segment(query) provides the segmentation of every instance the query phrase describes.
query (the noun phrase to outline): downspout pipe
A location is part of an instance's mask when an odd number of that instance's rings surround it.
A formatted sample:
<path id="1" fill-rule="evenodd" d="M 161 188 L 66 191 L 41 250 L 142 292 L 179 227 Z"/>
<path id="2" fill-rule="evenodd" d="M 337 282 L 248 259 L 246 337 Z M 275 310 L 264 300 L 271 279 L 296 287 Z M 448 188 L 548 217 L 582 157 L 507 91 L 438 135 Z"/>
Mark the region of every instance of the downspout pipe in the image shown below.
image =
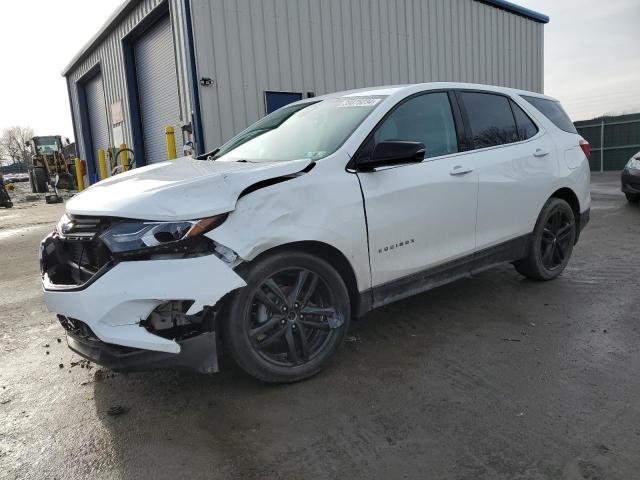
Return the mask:
<path id="1" fill-rule="evenodd" d="M 196 146 L 194 150 L 196 155 L 202 154 L 205 150 L 204 137 L 202 126 L 201 112 L 195 53 L 195 49 L 192 22 L 191 7 L 191 0 L 184 0 L 184 19 L 186 35 L 187 62 L 188 64 L 188 75 L 190 86 L 192 108 L 193 128 Z"/>

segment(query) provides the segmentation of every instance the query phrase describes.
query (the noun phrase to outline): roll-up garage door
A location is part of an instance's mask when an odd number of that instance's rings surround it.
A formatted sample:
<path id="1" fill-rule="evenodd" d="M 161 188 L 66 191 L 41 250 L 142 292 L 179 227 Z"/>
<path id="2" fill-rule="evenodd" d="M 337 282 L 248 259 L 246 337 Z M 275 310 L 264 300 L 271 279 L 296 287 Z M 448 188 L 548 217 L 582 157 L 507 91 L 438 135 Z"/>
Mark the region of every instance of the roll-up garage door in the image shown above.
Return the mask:
<path id="1" fill-rule="evenodd" d="M 182 150 L 182 138 L 179 127 L 180 115 L 177 78 L 172 33 L 169 16 L 166 16 L 146 32 L 142 36 L 134 45 L 139 102 L 143 135 L 146 164 L 167 160 L 165 133 L 165 127 L 173 125 L 175 133 L 177 150 L 180 157 Z"/>
<path id="2" fill-rule="evenodd" d="M 91 142 L 91 152 L 87 152 L 87 156 L 91 159 L 96 167 L 95 171 L 99 171 L 97 150 L 102 149 L 108 149 L 109 145 L 109 129 L 102 77 L 99 73 L 85 83 L 84 88 L 87 107 L 87 114 L 89 123 Z"/>

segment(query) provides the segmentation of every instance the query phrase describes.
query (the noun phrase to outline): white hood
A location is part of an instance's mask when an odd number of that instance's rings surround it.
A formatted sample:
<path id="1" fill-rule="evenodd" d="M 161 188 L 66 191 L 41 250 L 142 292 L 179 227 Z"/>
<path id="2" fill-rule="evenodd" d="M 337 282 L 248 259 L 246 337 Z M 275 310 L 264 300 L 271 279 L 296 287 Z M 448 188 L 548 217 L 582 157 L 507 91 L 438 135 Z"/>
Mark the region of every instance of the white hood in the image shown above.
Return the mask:
<path id="1" fill-rule="evenodd" d="M 280 162 L 254 163 L 196 160 L 190 157 L 184 157 L 179 159 L 151 165 L 120 174 L 99 182 L 68 201 L 66 205 L 67 213 L 76 215 L 105 216 L 150 220 L 169 221 L 195 219 L 232 211 L 235 207 L 238 197 L 244 189 L 258 182 L 299 172 L 312 162 L 308 159 Z"/>

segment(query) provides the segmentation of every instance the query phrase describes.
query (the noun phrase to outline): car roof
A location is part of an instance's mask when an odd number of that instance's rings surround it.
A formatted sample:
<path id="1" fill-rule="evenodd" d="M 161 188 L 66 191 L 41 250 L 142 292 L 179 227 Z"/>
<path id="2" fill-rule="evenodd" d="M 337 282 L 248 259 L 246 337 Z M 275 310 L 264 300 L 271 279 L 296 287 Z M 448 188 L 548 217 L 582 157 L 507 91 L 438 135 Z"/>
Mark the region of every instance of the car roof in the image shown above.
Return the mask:
<path id="1" fill-rule="evenodd" d="M 391 96 L 393 95 L 404 96 L 403 94 L 429 90 L 448 89 L 469 89 L 513 95 L 524 95 L 547 99 L 556 101 L 556 99 L 540 93 L 517 89 L 499 86 L 480 84 L 457 82 L 428 82 L 426 83 L 379 86 L 335 92 L 312 98 L 303 100 L 300 102 L 315 101 L 322 99 L 337 98 L 355 96 L 374 96 L 378 95 Z"/>

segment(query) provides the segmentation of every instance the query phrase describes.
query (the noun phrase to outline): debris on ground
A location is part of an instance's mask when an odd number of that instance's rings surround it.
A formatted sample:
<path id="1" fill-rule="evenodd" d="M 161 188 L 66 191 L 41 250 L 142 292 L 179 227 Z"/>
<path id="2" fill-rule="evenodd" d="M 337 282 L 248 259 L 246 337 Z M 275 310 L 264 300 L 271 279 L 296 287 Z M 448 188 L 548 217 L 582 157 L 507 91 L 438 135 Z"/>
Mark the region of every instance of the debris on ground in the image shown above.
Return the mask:
<path id="1" fill-rule="evenodd" d="M 123 414 L 127 411 L 123 406 L 119 405 L 114 405 L 108 409 L 107 414 L 111 416 L 118 416 Z"/>
<path id="2" fill-rule="evenodd" d="M 521 339 L 520 339 L 505 337 L 500 339 L 504 341 L 517 342 L 521 342 Z"/>
<path id="3" fill-rule="evenodd" d="M 112 371 L 100 369 L 99 369 L 95 371 L 94 376 L 94 381 L 98 382 L 118 375 L 117 373 Z"/>
<path id="4" fill-rule="evenodd" d="M 60 343 L 61 343 L 62 339 L 61 341 L 61 338 L 57 338 L 57 342 Z"/>
<path id="5" fill-rule="evenodd" d="M 361 339 L 359 337 L 355 336 L 346 336 L 344 340 L 346 342 L 358 343 L 362 343 Z"/>
<path id="6" fill-rule="evenodd" d="M 62 363 L 60 363 L 59 366 L 60 369 L 63 369 L 64 368 L 64 364 Z"/>
<path id="7" fill-rule="evenodd" d="M 0 404 L 4 405 L 9 403 L 11 400 L 12 399 L 8 399 L 0 401 Z"/>
<path id="8" fill-rule="evenodd" d="M 69 366 L 73 367 L 80 366 L 81 368 L 85 368 L 88 370 L 92 368 L 93 368 L 93 366 L 90 361 L 83 359 L 82 360 L 76 361 L 72 361 Z"/>

